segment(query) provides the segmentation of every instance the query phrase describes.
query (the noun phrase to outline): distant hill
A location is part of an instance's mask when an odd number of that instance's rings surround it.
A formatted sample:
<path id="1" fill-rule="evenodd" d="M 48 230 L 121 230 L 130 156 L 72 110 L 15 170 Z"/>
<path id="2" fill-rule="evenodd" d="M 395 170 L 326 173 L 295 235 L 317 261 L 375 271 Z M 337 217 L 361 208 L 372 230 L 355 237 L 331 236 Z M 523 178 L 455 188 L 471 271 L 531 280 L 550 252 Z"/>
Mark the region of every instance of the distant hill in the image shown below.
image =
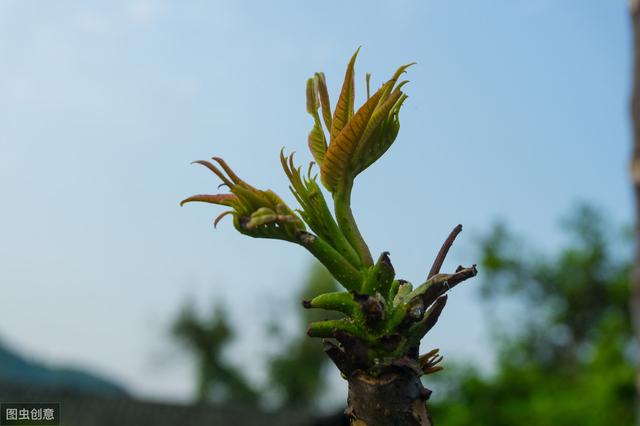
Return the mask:
<path id="1" fill-rule="evenodd" d="M 14 384 L 26 387 L 42 388 L 40 387 L 66 389 L 100 395 L 126 396 L 127 392 L 122 386 L 110 380 L 80 369 L 65 367 L 53 367 L 27 358 L 11 349 L 4 343 L 0 341 L 0 384 Z"/>
<path id="2" fill-rule="evenodd" d="M 348 426 L 348 421 L 341 411 L 329 416 L 320 415 L 313 411 L 289 409 L 270 411 L 265 411 L 257 407 L 247 407 L 230 404 L 220 404 L 204 403 L 188 405 L 165 402 L 139 400 L 128 397 L 115 397 L 68 390 L 63 391 L 44 387 L 36 389 L 23 389 L 18 386 L 6 386 L 0 383 L 0 401 L 24 401 L 55 402 L 61 404 L 61 424 L 68 426 L 112 426 L 116 425 L 153 426 L 206 426 L 213 425 L 236 426 L 253 426 L 258 425 L 281 426 Z"/>

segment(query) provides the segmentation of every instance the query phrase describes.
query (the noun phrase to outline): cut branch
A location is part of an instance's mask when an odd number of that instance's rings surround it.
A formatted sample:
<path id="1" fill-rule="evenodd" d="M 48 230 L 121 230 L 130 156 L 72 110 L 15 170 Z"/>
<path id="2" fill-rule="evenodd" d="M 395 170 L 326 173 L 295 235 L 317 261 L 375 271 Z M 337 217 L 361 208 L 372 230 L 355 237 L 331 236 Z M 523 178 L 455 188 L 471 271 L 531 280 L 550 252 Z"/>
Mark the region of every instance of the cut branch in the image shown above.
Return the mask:
<path id="1" fill-rule="evenodd" d="M 460 283 L 477 275 L 477 269 L 475 264 L 470 267 L 464 268 L 466 267 L 459 266 L 454 274 L 438 274 L 434 276 L 428 281 L 406 297 L 410 300 L 419 297 L 425 307 L 429 306 L 439 297 Z"/>
<path id="2" fill-rule="evenodd" d="M 378 376 L 372 376 L 360 371 L 349 378 L 348 408 L 345 413 L 350 419 L 351 425 L 388 426 L 396 426 L 400 425 L 413 426 L 432 426 L 431 419 L 426 409 L 425 399 L 427 399 L 430 393 L 420 382 L 419 375 L 407 367 L 396 372 Z"/>

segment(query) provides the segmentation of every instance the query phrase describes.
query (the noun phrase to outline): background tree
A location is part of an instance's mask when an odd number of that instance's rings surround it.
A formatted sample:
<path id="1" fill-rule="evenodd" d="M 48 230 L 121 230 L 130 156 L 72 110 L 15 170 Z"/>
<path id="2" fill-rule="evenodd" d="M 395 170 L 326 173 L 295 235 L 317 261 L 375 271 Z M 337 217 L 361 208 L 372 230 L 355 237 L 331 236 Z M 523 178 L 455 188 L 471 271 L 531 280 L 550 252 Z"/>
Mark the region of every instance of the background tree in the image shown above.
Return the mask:
<path id="1" fill-rule="evenodd" d="M 280 392 L 282 406 L 310 409 L 314 407 L 325 386 L 328 360 L 322 349 L 321 343 L 314 339 L 309 339 L 304 330 L 305 325 L 311 322 L 326 319 L 335 319 L 339 316 L 331 312 L 325 313 L 313 310 L 299 311 L 298 319 L 300 332 L 269 361 L 269 385 Z M 321 294 L 337 291 L 337 284 L 334 279 L 322 265 L 315 263 L 311 269 L 306 283 L 297 300 L 309 299 Z"/>
<path id="2" fill-rule="evenodd" d="M 634 327 L 636 339 L 636 344 L 640 346 L 640 0 L 629 0 L 633 34 L 633 56 L 634 68 L 632 77 L 631 118 L 633 129 L 632 153 L 630 166 L 632 186 L 635 200 L 635 252 L 634 265 L 632 270 L 631 283 L 632 289 L 630 303 L 630 307 L 634 321 Z M 636 392 L 638 397 L 638 409 L 640 413 L 640 358 L 636 360 L 637 366 Z"/>
<path id="3" fill-rule="evenodd" d="M 451 368 L 448 375 L 437 378 L 446 381 L 447 395 L 432 409 L 446 425 L 574 425 L 601 426 L 613 424 L 632 425 L 634 420 L 634 379 L 632 353 L 633 335 L 628 307 L 630 260 L 629 240 L 614 232 L 595 209 L 581 205 L 563 224 L 569 243 L 558 252 L 542 255 L 530 249 L 503 225 L 498 225 L 481 242 L 483 277 L 481 284 L 482 294 L 492 312 L 500 305 L 506 312 L 494 318 L 494 333 L 497 352 L 497 371 L 489 377 L 483 377 L 473 368 L 459 366 Z"/>
<path id="4" fill-rule="evenodd" d="M 196 312 L 192 304 L 188 303 L 184 307 L 172 326 L 172 334 L 194 358 L 197 374 L 196 399 L 201 402 L 208 401 L 246 405 L 253 405 L 257 403 L 258 394 L 247 382 L 239 370 L 228 363 L 223 356 L 223 351 L 233 338 L 233 333 L 223 309 L 219 307 L 215 308 L 209 317 L 201 318 Z"/>

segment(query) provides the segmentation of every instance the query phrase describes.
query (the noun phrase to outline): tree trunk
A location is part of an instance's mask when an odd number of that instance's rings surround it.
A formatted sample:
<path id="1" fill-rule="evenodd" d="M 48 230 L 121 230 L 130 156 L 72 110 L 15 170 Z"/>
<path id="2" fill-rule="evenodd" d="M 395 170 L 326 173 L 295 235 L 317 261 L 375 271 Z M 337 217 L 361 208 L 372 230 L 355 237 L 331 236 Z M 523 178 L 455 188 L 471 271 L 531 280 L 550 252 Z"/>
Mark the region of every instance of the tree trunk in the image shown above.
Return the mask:
<path id="1" fill-rule="evenodd" d="M 424 388 L 418 375 L 409 369 L 403 369 L 398 371 L 376 376 L 371 376 L 363 372 L 358 372 L 352 375 L 349 379 L 348 407 L 346 413 L 353 426 L 432 426 L 431 418 L 427 411 L 425 401 L 429 396 L 431 392 Z"/>
<path id="2" fill-rule="evenodd" d="M 630 0 L 630 8 L 633 30 L 633 43 L 634 67 L 632 76 L 633 82 L 633 90 L 631 102 L 631 116 L 633 128 L 633 146 L 630 171 L 635 197 L 635 254 L 634 263 L 631 275 L 631 301 L 630 305 L 636 342 L 640 344 L 640 0 Z M 640 361 L 638 361 L 636 376 L 636 396 L 640 395 Z"/>

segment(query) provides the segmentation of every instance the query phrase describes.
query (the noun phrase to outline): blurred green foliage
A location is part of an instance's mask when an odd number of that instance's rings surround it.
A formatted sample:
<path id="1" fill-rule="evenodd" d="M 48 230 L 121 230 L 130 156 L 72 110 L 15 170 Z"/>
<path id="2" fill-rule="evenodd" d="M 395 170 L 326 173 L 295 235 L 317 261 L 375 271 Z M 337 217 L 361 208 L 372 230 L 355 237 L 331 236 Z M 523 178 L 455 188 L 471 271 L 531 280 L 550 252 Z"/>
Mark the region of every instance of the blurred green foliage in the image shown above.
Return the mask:
<path id="1" fill-rule="evenodd" d="M 297 315 L 296 334 L 284 342 L 267 362 L 268 370 L 268 377 L 263 389 L 259 389 L 248 382 L 240 368 L 233 365 L 223 356 L 234 336 L 227 313 L 219 307 L 215 307 L 209 316 L 198 315 L 192 303 L 185 304 L 172 326 L 172 335 L 195 360 L 197 383 L 195 395 L 197 400 L 249 406 L 254 406 L 260 402 L 260 396 L 264 394 L 275 394 L 277 398 L 277 405 L 281 407 L 304 409 L 315 409 L 316 401 L 324 388 L 329 360 L 322 349 L 321 340 L 309 338 L 306 333 L 306 327 L 308 323 L 325 319 L 334 319 L 339 317 L 338 313 L 303 309 L 300 302 L 328 292 L 337 291 L 338 284 L 326 268 L 319 263 L 315 263 L 309 271 L 308 278 L 295 301 L 295 311 Z M 278 330 L 279 324 L 273 324 L 276 330 L 270 330 L 273 338 L 283 340 L 284 336 Z"/>
<path id="2" fill-rule="evenodd" d="M 316 400 L 324 388 L 329 359 L 323 351 L 321 341 L 309 338 L 306 333 L 306 327 L 309 323 L 326 319 L 337 319 L 340 315 L 334 312 L 302 309 L 300 305 L 296 312 L 300 314 L 298 322 L 298 334 L 270 361 L 269 372 L 270 385 L 274 387 L 280 395 L 283 407 L 313 408 Z M 310 272 L 308 279 L 297 301 L 308 300 L 318 295 L 338 290 L 338 285 L 326 268 L 319 263 L 315 263 Z"/>
<path id="3" fill-rule="evenodd" d="M 631 321 L 628 307 L 631 237 L 612 226 L 592 207 L 580 206 L 562 223 L 567 242 L 558 251 L 543 254 L 532 249 L 503 224 L 498 224 L 480 240 L 481 268 L 480 294 L 490 316 L 496 360 L 495 372 L 486 375 L 485 368 L 448 362 L 444 372 L 429 376 L 429 382 L 438 381 L 439 386 L 429 407 L 437 424 L 452 426 L 472 425 L 511 426 L 523 425 L 556 426 L 601 426 L 614 424 L 621 426 L 634 424 L 634 377 Z M 267 390 L 278 393 L 281 406 L 314 410 L 328 374 L 338 374 L 330 366 L 319 341 L 305 336 L 305 324 L 319 320 L 337 318 L 334 313 L 298 308 L 297 334 L 286 341 L 268 362 Z M 224 362 L 221 353 L 233 336 L 223 311 L 216 310 L 210 318 L 198 318 L 188 305 L 174 324 L 174 333 L 197 357 L 199 368 L 199 398 L 211 398 L 213 388 L 223 389 L 224 401 L 256 403 L 258 392 L 249 387 L 240 373 Z M 315 264 L 296 302 L 336 290 L 337 283 L 322 265 Z"/>
<path id="4" fill-rule="evenodd" d="M 473 367 L 451 365 L 432 378 L 441 381 L 445 390 L 429 405 L 438 424 L 450 426 L 465 425 L 485 425 L 594 426 L 634 424 L 634 370 L 631 358 L 632 338 L 629 304 L 630 239 L 615 231 L 593 207 L 580 206 L 563 223 L 568 243 L 553 255 L 542 255 L 530 249 L 503 225 L 497 225 L 481 242 L 481 294 L 490 311 L 503 313 L 493 315 L 493 330 L 497 361 L 495 373 L 485 376 Z"/>
<path id="5" fill-rule="evenodd" d="M 227 316 L 221 307 L 215 307 L 210 316 L 202 317 L 198 315 L 192 304 L 187 303 L 172 325 L 172 334 L 194 358 L 197 371 L 197 378 L 196 399 L 200 402 L 211 401 L 223 403 L 231 403 L 243 405 L 255 405 L 258 400 L 258 394 L 248 383 L 240 371 L 225 360 L 223 356 L 223 351 L 233 337 L 233 331 L 228 323 Z"/>

